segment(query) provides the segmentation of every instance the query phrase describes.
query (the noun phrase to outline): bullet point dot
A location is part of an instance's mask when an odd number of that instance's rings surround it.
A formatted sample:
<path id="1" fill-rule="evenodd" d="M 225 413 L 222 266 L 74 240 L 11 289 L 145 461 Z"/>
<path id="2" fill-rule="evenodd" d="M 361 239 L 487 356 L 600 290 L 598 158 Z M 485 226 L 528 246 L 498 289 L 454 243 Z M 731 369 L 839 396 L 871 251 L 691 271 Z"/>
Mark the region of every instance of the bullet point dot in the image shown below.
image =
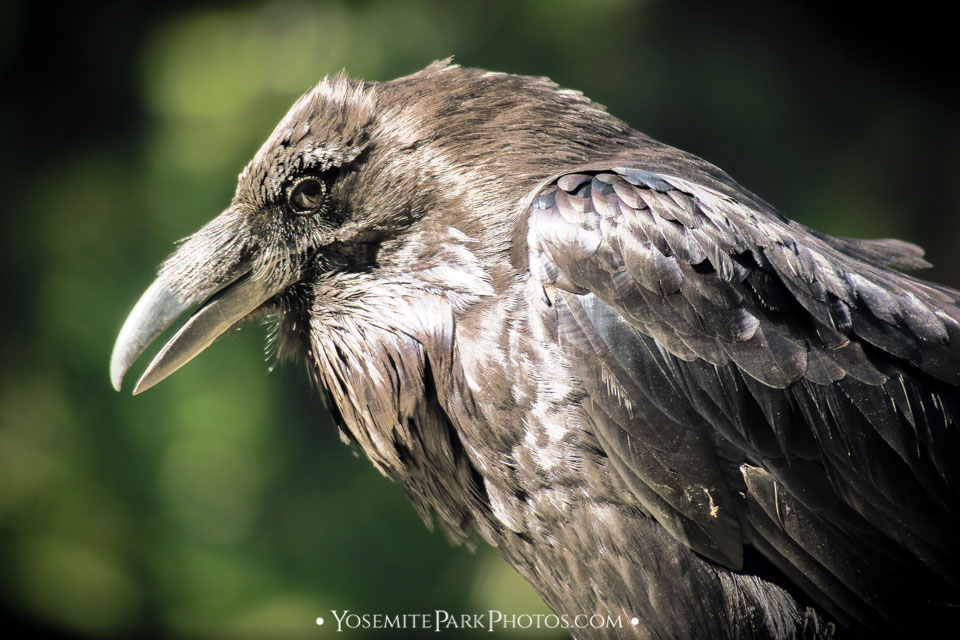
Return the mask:
<path id="1" fill-rule="evenodd" d="M 637 617 L 633 617 L 631 620 L 631 624 L 635 626 L 639 624 L 639 620 Z"/>
<path id="2" fill-rule="evenodd" d="M 316 620 L 316 624 L 318 625 L 322 625 L 324 624 L 324 620 L 322 617 L 318 617 Z"/>

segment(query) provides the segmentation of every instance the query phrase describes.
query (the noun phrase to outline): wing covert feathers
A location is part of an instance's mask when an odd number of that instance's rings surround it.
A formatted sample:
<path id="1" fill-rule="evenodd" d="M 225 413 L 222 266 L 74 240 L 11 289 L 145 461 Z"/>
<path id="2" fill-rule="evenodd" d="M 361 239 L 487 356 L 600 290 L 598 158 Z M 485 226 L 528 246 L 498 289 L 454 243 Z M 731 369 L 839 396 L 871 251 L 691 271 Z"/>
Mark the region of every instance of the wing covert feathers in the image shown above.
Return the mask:
<path id="1" fill-rule="evenodd" d="M 606 451 L 643 506 L 676 537 L 706 557 L 739 569 L 744 545 L 753 546 L 840 619 L 868 626 L 889 615 L 897 625 L 924 625 L 909 614 L 891 614 L 887 602 L 910 596 L 927 604 L 956 599 L 960 566 L 954 556 L 957 549 L 960 442 L 956 420 L 960 405 L 960 294 L 889 269 L 928 267 L 917 246 L 896 240 L 860 240 L 830 237 L 690 181 L 627 167 L 569 173 L 542 188 L 530 206 L 528 226 L 529 265 L 533 276 L 556 297 L 562 338 L 589 396 L 583 410 Z M 902 578 L 930 574 L 926 592 L 903 596 Z"/>

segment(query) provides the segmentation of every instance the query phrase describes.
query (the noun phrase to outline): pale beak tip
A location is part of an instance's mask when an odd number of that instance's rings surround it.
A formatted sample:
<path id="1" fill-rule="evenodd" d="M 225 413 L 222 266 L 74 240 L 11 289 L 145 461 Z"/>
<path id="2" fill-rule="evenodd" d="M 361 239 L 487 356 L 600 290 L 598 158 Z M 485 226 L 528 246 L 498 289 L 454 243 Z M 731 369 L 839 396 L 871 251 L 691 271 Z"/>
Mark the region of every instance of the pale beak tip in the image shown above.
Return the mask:
<path id="1" fill-rule="evenodd" d="M 137 382 L 133 388 L 132 395 L 136 396 L 154 386 L 159 380 L 148 380 L 149 369 Z"/>
<path id="2" fill-rule="evenodd" d="M 110 362 L 110 379 L 114 390 L 120 391 L 125 374 L 153 340 L 169 327 L 180 315 L 196 302 L 192 297 L 182 301 L 173 293 L 166 279 L 158 277 L 142 295 L 122 325 L 113 349 Z"/>
<path id="3" fill-rule="evenodd" d="M 110 371 L 110 380 L 114 391 L 121 392 L 122 382 L 127 369 L 119 360 L 115 355 L 111 360 Z"/>

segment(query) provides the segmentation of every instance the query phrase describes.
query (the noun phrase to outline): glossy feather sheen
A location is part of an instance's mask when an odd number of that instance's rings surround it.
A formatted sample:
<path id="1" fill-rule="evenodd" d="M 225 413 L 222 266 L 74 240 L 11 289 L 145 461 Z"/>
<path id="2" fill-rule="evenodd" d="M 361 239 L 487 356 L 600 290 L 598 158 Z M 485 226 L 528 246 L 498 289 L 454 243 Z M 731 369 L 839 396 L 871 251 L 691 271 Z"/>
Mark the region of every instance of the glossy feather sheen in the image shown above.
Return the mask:
<path id="1" fill-rule="evenodd" d="M 501 552 L 558 613 L 621 616 L 622 629 L 572 631 L 579 637 L 714 638 L 822 638 L 845 634 L 934 636 L 955 616 L 960 578 L 958 551 L 960 308 L 959 293 L 889 269 L 923 267 L 922 250 L 903 241 L 832 238 L 790 221 L 710 164 L 638 133 L 581 95 L 542 80 L 439 64 L 388 83 L 364 83 L 341 76 L 326 80 L 298 101 L 244 171 L 232 206 L 166 261 L 161 275 L 182 298 L 227 278 L 230 265 L 250 259 L 254 276 L 279 289 L 261 308 L 274 313 L 276 352 L 303 357 L 346 441 L 356 444 L 382 473 L 401 484 L 430 527 L 435 521 L 456 541 L 471 542 L 477 533 Z M 323 214 L 291 217 L 284 207 L 285 188 L 301 175 L 322 175 L 329 190 Z M 143 346 L 123 343 L 121 354 Z"/>
<path id="2" fill-rule="evenodd" d="M 559 295 L 574 363 L 586 383 L 594 422 L 609 452 L 643 503 L 668 530 L 703 555 L 738 568 L 740 547 L 758 536 L 770 545 L 765 554 L 786 572 L 822 573 L 807 591 L 842 620 L 847 615 L 910 625 L 929 625 L 930 611 L 889 610 L 893 601 L 935 599 L 956 591 L 915 584 L 920 594 L 902 594 L 904 566 L 917 575 L 936 574 L 956 585 L 956 508 L 958 436 L 954 419 L 959 409 L 955 387 L 960 366 L 960 353 L 942 316 L 957 317 L 957 294 L 882 268 L 882 263 L 902 260 L 901 244 L 838 241 L 815 234 L 792 222 L 771 218 L 681 179 L 626 180 L 627 168 L 596 174 L 597 183 L 614 185 L 618 206 L 580 181 L 556 181 L 554 198 L 534 201 L 528 238 L 536 261 L 550 262 L 533 272 L 558 274 L 541 282 L 570 292 Z M 652 425 L 681 425 L 690 438 L 734 446 L 733 455 L 719 446 L 663 449 L 662 437 L 678 427 Z M 607 220 L 600 245 L 585 252 L 568 227 L 593 228 Z M 623 272 L 604 270 L 594 256 L 604 250 L 623 255 Z M 576 219 L 559 205 L 572 196 L 591 201 Z M 743 266 L 739 273 L 725 270 L 722 256 Z M 664 482 L 660 464 L 674 472 L 674 482 Z M 742 514 L 723 523 L 716 510 Z M 914 408 L 921 409 L 924 426 L 918 428 Z M 629 410 L 609 410 L 625 401 L 630 400 Z M 850 604 L 838 603 L 847 592 Z"/>

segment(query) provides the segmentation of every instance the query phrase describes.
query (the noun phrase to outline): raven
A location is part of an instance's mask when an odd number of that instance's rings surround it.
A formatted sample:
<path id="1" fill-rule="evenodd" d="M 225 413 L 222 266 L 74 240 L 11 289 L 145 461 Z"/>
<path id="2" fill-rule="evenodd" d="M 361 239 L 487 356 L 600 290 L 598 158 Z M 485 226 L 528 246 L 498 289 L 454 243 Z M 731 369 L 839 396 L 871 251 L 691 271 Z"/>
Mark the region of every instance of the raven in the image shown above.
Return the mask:
<path id="1" fill-rule="evenodd" d="M 303 358 L 345 440 L 359 446 L 379 472 L 401 484 L 426 522 L 437 521 L 457 541 L 478 533 L 526 578 L 558 615 L 600 614 L 638 621 L 616 629 L 571 631 L 575 634 L 678 638 L 772 638 L 941 634 L 959 617 L 960 293 L 895 271 L 927 266 L 920 248 L 903 241 L 834 238 L 787 219 L 713 165 L 635 131 L 579 93 L 536 78 L 462 68 L 444 61 L 389 83 L 362 82 L 342 74 L 326 79 L 296 102 L 241 174 L 231 206 L 189 238 L 167 260 L 120 330 L 110 365 L 114 388 L 150 343 L 188 311 L 197 308 L 154 358 L 133 391 L 142 392 L 175 371 L 233 326 L 256 314 L 269 314 L 276 353 Z"/>

